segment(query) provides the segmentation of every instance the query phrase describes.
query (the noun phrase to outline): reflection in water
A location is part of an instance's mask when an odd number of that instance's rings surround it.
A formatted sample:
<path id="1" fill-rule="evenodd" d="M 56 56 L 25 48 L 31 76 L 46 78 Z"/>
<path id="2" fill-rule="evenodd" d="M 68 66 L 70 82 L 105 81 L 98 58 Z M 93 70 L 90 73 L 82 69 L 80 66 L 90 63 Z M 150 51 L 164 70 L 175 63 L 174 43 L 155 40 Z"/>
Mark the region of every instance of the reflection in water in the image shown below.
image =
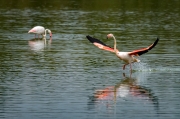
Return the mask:
<path id="1" fill-rule="evenodd" d="M 132 100 L 136 101 L 138 100 L 142 100 L 152 103 L 150 104 L 154 104 L 155 109 L 158 109 L 158 98 L 155 96 L 154 95 L 151 90 L 145 87 L 140 85 L 137 83 L 139 80 L 135 78 L 132 78 L 131 75 L 128 77 L 123 73 L 124 79 L 122 80 L 114 86 L 109 86 L 103 89 L 95 91 L 94 95 L 91 98 L 90 96 L 90 100 L 89 105 L 104 104 L 106 104 L 107 107 L 113 107 L 114 104 L 114 107 L 116 103 L 120 101 L 121 98 L 123 101 Z M 141 102 L 142 104 L 142 101 Z"/>
<path id="2" fill-rule="evenodd" d="M 52 42 L 52 38 L 50 38 L 47 42 L 46 38 L 41 38 L 43 39 L 37 38 L 32 38 L 34 39 L 30 39 L 28 42 L 29 45 L 31 50 L 35 51 L 39 51 L 43 50 L 46 46 L 51 44 Z"/>

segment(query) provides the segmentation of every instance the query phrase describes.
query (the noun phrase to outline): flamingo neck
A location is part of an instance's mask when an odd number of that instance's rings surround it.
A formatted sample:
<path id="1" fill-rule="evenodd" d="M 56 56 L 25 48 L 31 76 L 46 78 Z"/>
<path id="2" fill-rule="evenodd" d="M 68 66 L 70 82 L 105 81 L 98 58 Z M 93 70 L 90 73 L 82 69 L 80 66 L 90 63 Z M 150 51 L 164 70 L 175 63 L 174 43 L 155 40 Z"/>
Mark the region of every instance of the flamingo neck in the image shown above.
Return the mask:
<path id="1" fill-rule="evenodd" d="M 47 32 L 46 34 L 47 30 L 49 34 L 50 31 L 50 38 L 51 36 L 51 31 L 49 29 L 45 29 L 44 37 L 46 37 Z"/>
<path id="2" fill-rule="evenodd" d="M 45 29 L 44 37 L 46 37 L 46 33 L 48 30 L 49 29 Z"/>
<path id="3" fill-rule="evenodd" d="M 119 50 L 116 49 L 116 38 L 113 36 L 112 36 L 114 40 L 114 51 L 115 53 Z"/>

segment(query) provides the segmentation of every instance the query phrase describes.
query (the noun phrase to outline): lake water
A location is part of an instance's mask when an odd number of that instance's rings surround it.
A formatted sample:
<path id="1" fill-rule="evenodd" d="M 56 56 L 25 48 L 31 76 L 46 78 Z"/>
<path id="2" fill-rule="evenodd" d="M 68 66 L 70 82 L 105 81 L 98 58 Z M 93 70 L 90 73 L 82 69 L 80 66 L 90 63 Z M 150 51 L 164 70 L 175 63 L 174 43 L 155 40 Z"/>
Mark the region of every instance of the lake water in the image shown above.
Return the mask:
<path id="1" fill-rule="evenodd" d="M 68 0 L 64 1 L 60 0 L 53 0 L 49 1 L 35 0 L 1 0 L 0 3 L 0 96 L 0 118 L 5 119 L 65 119 L 132 119 L 179 119 L 180 115 L 180 72 L 180 38 L 180 13 L 180 1 L 174 0 L 165 0 L 161 1 L 153 0 L 140 0 L 136 1 L 126 0 L 113 0 L 109 1 L 99 0 Z M 106 39 L 106 34 L 113 33 L 117 40 L 117 48 L 122 51 L 129 51 L 148 46 L 153 43 L 158 36 L 160 40 L 156 47 L 140 58 L 141 62 L 133 64 L 133 72 L 130 73 L 128 65 L 126 70 L 121 70 L 124 62 L 120 60 L 112 53 L 98 49 L 86 39 L 86 35 L 92 36 L 101 40 L 108 45 L 113 46 L 113 39 Z M 46 35 L 46 41 L 40 38 L 34 38 L 34 34 L 27 34 L 32 27 L 40 25 L 51 30 L 53 34 L 52 40 Z"/>

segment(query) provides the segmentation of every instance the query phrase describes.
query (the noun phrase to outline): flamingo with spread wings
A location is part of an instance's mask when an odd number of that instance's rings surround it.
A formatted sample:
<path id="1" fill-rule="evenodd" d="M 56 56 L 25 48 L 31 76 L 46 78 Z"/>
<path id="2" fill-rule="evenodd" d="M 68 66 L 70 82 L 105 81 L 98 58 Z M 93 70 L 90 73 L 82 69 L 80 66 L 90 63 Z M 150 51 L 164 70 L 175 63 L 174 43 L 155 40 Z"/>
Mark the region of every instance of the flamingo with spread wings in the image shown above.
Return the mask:
<path id="1" fill-rule="evenodd" d="M 113 34 L 109 34 L 108 33 L 107 38 L 113 38 L 114 40 L 114 48 L 113 48 L 109 46 L 108 46 L 101 41 L 88 35 L 89 36 L 86 36 L 87 39 L 96 46 L 101 49 L 109 51 L 115 53 L 117 57 L 125 62 L 125 64 L 123 66 L 123 70 L 125 69 L 126 65 L 130 64 L 130 68 L 132 72 L 132 68 L 131 63 L 138 62 L 140 62 L 140 60 L 133 56 L 139 56 L 143 54 L 148 52 L 150 50 L 155 47 L 159 40 L 159 38 L 157 38 L 155 42 L 149 46 L 145 48 L 140 49 L 131 51 L 132 52 L 123 52 L 119 51 L 116 47 L 116 39 Z"/>

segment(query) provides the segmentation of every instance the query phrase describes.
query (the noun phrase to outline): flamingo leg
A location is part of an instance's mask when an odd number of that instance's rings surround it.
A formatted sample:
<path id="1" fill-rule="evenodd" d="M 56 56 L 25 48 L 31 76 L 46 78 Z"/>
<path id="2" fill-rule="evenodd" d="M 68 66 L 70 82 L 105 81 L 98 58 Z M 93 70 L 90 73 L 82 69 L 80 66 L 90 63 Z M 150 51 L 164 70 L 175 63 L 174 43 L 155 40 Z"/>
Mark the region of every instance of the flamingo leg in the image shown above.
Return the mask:
<path id="1" fill-rule="evenodd" d="M 125 70 L 125 68 L 126 64 L 124 65 L 123 66 L 123 70 Z"/>
<path id="2" fill-rule="evenodd" d="M 127 65 L 129 64 L 124 64 L 123 66 L 123 70 L 125 70 L 126 65 Z M 131 63 L 129 63 L 130 67 L 131 72 L 132 71 L 132 67 Z"/>
<path id="3" fill-rule="evenodd" d="M 132 74 L 132 66 L 130 62 L 130 70 Z"/>
<path id="4" fill-rule="evenodd" d="M 123 70 L 125 70 L 126 65 L 127 65 L 129 64 L 124 64 L 123 66 Z"/>
<path id="5" fill-rule="evenodd" d="M 125 73 L 123 73 L 124 78 L 125 77 Z"/>

